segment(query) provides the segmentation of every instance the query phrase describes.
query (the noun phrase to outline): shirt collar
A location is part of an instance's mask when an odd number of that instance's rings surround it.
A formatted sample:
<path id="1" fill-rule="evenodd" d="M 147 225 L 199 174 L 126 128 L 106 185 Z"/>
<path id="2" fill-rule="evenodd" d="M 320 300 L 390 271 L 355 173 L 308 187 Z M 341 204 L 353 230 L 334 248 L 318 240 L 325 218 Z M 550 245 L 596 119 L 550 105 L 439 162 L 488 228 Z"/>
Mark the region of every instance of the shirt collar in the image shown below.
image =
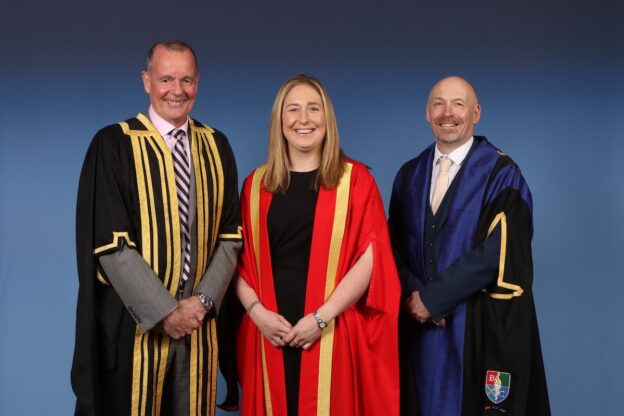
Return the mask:
<path id="1" fill-rule="evenodd" d="M 437 144 L 435 148 L 434 161 L 437 164 L 441 156 L 446 156 L 447 157 L 452 160 L 452 162 L 458 166 L 462 164 L 468 153 L 473 143 L 474 139 L 472 136 L 468 141 L 448 154 L 445 155 L 438 149 Z"/>
<path id="2" fill-rule="evenodd" d="M 176 128 L 176 127 L 158 115 L 153 108 L 151 104 L 148 111 L 150 119 L 152 123 L 156 128 L 162 137 L 168 136 L 172 130 Z M 183 125 L 178 128 L 181 129 L 188 135 L 188 116 L 187 119 Z"/>

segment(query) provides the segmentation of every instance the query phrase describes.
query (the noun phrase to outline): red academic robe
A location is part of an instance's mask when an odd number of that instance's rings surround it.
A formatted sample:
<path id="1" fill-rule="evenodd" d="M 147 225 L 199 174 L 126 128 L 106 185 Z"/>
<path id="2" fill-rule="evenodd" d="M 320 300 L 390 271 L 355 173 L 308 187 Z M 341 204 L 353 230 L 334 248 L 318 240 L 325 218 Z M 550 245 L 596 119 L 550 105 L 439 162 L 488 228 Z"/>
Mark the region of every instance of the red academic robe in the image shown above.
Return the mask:
<path id="1" fill-rule="evenodd" d="M 365 166 L 358 162 L 348 161 L 346 170 L 337 188 L 332 190 L 320 187 L 315 213 L 304 313 L 309 314 L 320 307 L 371 243 L 373 250 L 373 268 L 369 286 L 362 298 L 332 321 L 310 349 L 302 351 L 299 402 L 299 415 L 399 415 L 399 389 L 397 323 L 400 297 L 400 285 L 391 249 L 382 200 L 374 180 Z M 286 415 L 286 394 L 282 351 L 265 339 L 249 317 L 244 316 L 237 337 L 238 372 L 242 390 L 242 415 Z M 239 275 L 255 290 L 264 306 L 270 310 L 277 311 L 267 227 L 267 216 L 272 196 L 262 185 L 265 167 L 263 166 L 251 173 L 245 182 L 241 199 L 244 246 L 239 263 Z"/>

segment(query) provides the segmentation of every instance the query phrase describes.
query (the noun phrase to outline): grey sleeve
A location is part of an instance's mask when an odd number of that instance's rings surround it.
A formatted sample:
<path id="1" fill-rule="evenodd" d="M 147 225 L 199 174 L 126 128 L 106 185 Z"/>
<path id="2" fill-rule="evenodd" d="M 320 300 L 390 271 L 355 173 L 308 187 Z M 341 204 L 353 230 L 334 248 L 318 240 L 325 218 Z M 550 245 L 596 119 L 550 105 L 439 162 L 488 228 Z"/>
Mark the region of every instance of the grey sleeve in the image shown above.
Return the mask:
<path id="1" fill-rule="evenodd" d="M 220 241 L 211 259 L 211 261 L 205 273 L 195 291 L 204 293 L 209 296 L 215 302 L 216 310 L 219 311 L 223 298 L 235 271 L 238 257 L 238 253 L 242 245 L 241 241 L 225 241 Z"/>
<path id="2" fill-rule="evenodd" d="M 112 254 L 101 256 L 99 260 L 100 264 L 112 286 L 120 297 L 129 312 L 143 332 L 149 331 L 169 314 L 177 305 L 177 301 L 166 289 L 160 280 L 136 250 L 126 246 Z"/>

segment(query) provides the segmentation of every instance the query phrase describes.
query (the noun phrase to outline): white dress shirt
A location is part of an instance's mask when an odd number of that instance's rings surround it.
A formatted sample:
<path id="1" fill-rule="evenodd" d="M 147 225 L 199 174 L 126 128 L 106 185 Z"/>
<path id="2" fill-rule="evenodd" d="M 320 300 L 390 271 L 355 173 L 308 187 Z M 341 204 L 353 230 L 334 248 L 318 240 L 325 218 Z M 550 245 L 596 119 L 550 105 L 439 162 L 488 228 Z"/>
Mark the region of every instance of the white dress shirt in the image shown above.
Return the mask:
<path id="1" fill-rule="evenodd" d="M 176 127 L 161 117 L 156 113 L 151 105 L 148 111 L 150 120 L 164 139 L 171 152 L 173 152 L 175 144 L 177 140 L 170 134 Z M 191 159 L 188 132 L 188 117 L 187 120 L 179 129 L 183 130 L 186 134 L 183 139 L 185 152 L 186 150 L 187 159 L 190 163 Z"/>
<path id="2" fill-rule="evenodd" d="M 454 150 L 447 155 L 445 155 L 439 150 L 437 144 L 436 146 L 434 156 L 434 162 L 432 165 L 432 171 L 430 187 L 430 193 L 429 198 L 431 204 L 433 195 L 435 184 L 440 168 L 440 158 L 445 157 L 451 159 L 452 163 L 449 169 L 448 175 L 449 177 L 449 189 L 454 178 L 459 170 L 469 151 L 475 138 L 471 137 L 466 143 Z"/>

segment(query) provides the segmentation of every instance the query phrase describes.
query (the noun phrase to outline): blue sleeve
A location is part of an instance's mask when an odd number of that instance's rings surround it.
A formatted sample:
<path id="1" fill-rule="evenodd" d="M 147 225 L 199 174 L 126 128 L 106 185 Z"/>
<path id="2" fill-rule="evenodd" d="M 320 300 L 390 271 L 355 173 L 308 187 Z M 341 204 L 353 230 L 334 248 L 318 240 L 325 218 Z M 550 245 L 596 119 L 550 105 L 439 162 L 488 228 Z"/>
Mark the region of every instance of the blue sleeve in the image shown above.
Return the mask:
<path id="1" fill-rule="evenodd" d="M 456 305 L 492 283 L 497 275 L 499 264 L 501 244 L 501 233 L 500 226 L 497 226 L 490 236 L 473 249 L 467 252 L 446 269 L 439 274 L 439 278 L 420 288 L 420 296 L 422 301 L 436 321 L 445 317 Z"/>
<path id="2" fill-rule="evenodd" d="M 402 182 L 402 168 L 397 175 L 393 186 L 393 190 L 390 203 L 388 223 L 393 252 L 401 283 L 402 293 L 401 298 L 402 304 L 412 292 L 422 290 L 423 284 L 420 279 L 414 274 L 409 266 L 404 241 L 406 231 L 403 228 L 402 204 L 401 197 L 404 193 Z"/>

